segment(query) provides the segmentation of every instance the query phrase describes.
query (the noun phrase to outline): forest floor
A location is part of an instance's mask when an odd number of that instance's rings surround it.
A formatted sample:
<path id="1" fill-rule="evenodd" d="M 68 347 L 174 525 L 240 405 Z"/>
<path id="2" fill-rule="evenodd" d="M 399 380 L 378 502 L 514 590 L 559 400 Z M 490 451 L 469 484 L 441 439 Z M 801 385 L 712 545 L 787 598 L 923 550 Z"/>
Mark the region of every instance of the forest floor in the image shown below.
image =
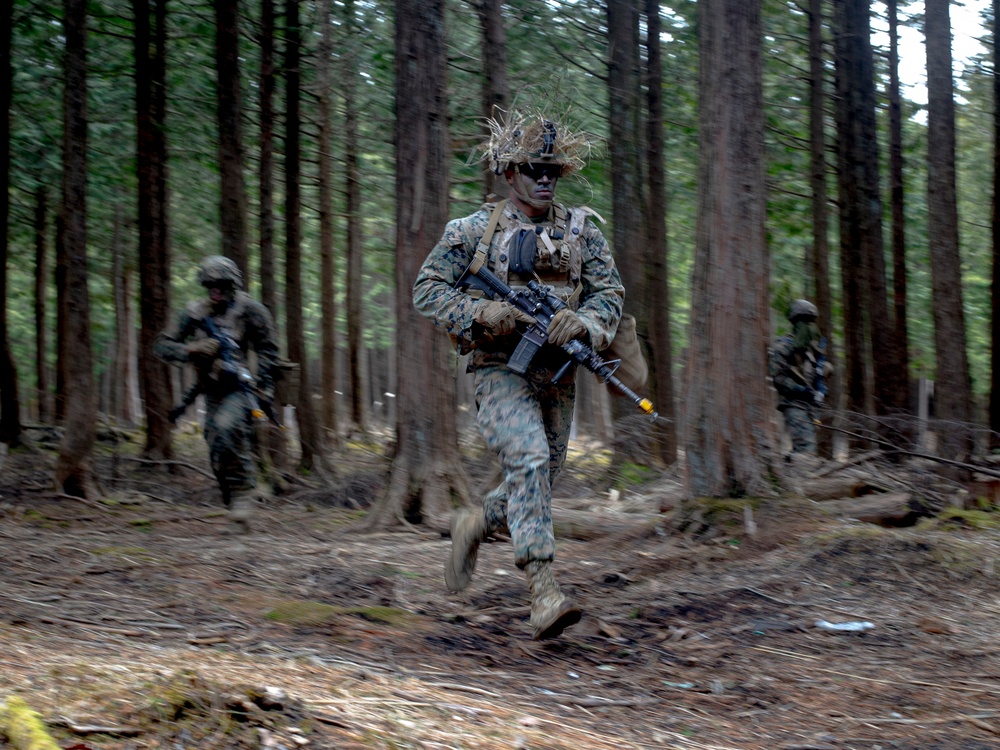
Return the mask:
<path id="1" fill-rule="evenodd" d="M 250 536 L 232 536 L 210 479 L 189 467 L 171 473 L 133 461 L 139 446 L 100 444 L 95 464 L 109 497 L 95 503 L 52 495 L 50 449 L 11 453 L 0 477 L 0 703 L 16 694 L 39 712 L 62 747 L 80 750 L 255 748 L 500 748 L 542 750 L 649 748 L 764 750 L 983 750 L 1000 747 L 1000 532 L 929 523 L 907 529 L 886 529 L 833 517 L 805 497 L 752 503 L 756 533 L 748 534 L 742 503 L 718 507 L 698 538 L 680 531 L 671 512 L 659 513 L 663 497 L 677 491 L 677 476 L 662 474 L 612 500 L 591 455 L 574 450 L 554 504 L 616 518 L 638 514 L 663 519 L 644 533 L 558 541 L 556 575 L 585 609 L 584 620 L 555 641 L 535 642 L 529 637 L 527 588 L 503 539 L 483 546 L 473 586 L 457 596 L 447 592 L 441 576 L 450 540 L 426 531 L 362 534 L 355 527 L 365 511 L 342 506 L 378 498 L 388 465 L 375 451 L 347 451 L 338 462 L 340 492 L 299 490 L 270 501 L 260 512 Z M 205 470 L 205 448 L 193 434 L 178 437 L 179 459 Z M 830 631 L 816 625 L 821 621 L 872 623 L 862 632 Z"/>

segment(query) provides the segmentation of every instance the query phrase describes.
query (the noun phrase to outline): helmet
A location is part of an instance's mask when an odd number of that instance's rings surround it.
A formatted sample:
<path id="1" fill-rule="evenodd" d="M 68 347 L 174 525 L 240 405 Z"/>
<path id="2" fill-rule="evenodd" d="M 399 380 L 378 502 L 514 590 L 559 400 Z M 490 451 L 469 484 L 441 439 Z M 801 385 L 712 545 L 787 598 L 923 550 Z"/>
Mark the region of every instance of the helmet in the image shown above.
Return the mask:
<path id="1" fill-rule="evenodd" d="M 237 289 L 243 289 L 243 276 L 237 265 L 232 259 L 219 255 L 213 255 L 203 259 L 200 264 L 198 274 L 198 280 L 201 285 L 207 287 L 211 286 L 213 282 L 229 282 Z"/>
<path id="2" fill-rule="evenodd" d="M 789 321 L 794 322 L 797 318 L 804 317 L 809 317 L 814 319 L 818 317 L 818 308 L 811 302 L 804 299 L 796 299 L 791 305 L 787 317 Z"/>
<path id="3" fill-rule="evenodd" d="M 499 175 L 510 165 L 534 162 L 558 164 L 562 167 L 561 176 L 569 175 L 585 166 L 585 157 L 589 155 L 592 145 L 584 133 L 573 133 L 562 124 L 540 112 L 529 114 L 511 110 L 505 118 L 495 117 L 487 121 L 491 132 L 490 140 L 482 146 L 484 152 L 483 159 L 489 161 L 492 171 Z"/>

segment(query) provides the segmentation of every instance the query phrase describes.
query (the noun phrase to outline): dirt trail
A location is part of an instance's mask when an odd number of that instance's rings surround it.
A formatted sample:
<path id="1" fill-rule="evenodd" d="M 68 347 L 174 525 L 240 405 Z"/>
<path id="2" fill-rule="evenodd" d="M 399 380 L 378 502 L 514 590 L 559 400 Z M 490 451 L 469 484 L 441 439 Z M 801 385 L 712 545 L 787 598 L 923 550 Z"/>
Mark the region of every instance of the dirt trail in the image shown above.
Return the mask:
<path id="1" fill-rule="evenodd" d="M 459 595 L 447 594 L 440 573 L 449 542 L 437 535 L 405 532 L 362 536 L 351 530 L 359 512 L 288 500 L 267 506 L 250 537 L 232 537 L 204 478 L 193 474 L 94 504 L 46 496 L 46 472 L 36 456 L 11 456 L 0 490 L 0 696 L 19 693 L 52 724 L 103 724 L 129 736 L 53 729 L 63 747 L 123 750 L 127 748 L 651 748 L 983 750 L 1000 747 L 1000 585 L 995 568 L 1000 551 L 1000 533 L 926 528 L 893 531 L 828 519 L 808 500 L 757 508 L 758 534 L 747 538 L 738 522 L 707 544 L 660 531 L 639 539 L 560 540 L 556 573 L 585 607 L 585 620 L 556 642 L 531 642 L 526 587 L 504 541 L 484 545 L 473 587 Z M 865 633 L 833 632 L 815 626 L 818 620 L 871 622 Z"/>

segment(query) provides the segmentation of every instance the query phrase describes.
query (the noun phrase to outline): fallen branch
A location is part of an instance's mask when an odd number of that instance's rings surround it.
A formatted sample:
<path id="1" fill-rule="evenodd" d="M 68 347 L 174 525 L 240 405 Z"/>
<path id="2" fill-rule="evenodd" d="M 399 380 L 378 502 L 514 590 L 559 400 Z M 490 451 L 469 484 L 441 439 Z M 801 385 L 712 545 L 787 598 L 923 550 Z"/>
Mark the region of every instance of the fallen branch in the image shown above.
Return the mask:
<path id="1" fill-rule="evenodd" d="M 143 732 L 142 728 L 134 727 L 125 727 L 105 725 L 101 725 L 79 724 L 66 717 L 59 717 L 60 719 L 51 723 L 55 726 L 63 726 L 73 733 L 78 735 L 103 734 L 122 737 L 137 736 Z"/>
<path id="2" fill-rule="evenodd" d="M 157 460 L 126 456 L 120 456 L 122 460 L 130 461 L 145 464 L 169 466 L 177 466 L 189 469 L 204 476 L 214 481 L 215 477 L 211 472 L 193 464 L 183 461 L 168 459 Z"/>

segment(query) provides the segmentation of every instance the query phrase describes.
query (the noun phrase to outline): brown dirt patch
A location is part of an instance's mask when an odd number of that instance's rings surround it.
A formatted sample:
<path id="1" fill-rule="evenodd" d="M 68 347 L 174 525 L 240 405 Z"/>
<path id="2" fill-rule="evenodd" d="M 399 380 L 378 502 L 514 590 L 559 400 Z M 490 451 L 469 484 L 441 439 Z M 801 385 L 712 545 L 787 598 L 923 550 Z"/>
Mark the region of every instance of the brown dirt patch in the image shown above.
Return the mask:
<path id="1" fill-rule="evenodd" d="M 655 748 L 975 750 L 1000 747 L 1000 651 L 995 634 L 1000 611 L 1000 532 L 917 528 L 892 531 L 817 517 L 808 501 L 777 501 L 757 508 L 758 535 L 748 539 L 737 522 L 696 538 L 666 530 L 637 539 L 560 540 L 556 568 L 561 581 L 585 607 L 585 620 L 556 642 L 530 641 L 526 586 L 504 541 L 484 545 L 473 587 L 458 596 L 446 592 L 440 571 L 450 542 L 439 535 L 409 532 L 361 535 L 352 530 L 360 512 L 322 503 L 322 493 L 268 504 L 250 537 L 231 537 L 207 479 L 190 471 L 169 475 L 119 463 L 114 502 L 93 504 L 49 496 L 47 454 L 11 455 L 0 488 L 0 698 L 17 693 L 53 724 L 101 724 L 136 730 L 131 736 L 75 735 L 64 725 L 52 728 L 62 745 L 111 750 L 150 748 Z M 605 503 L 578 478 L 562 488 L 573 508 Z M 870 621 L 875 627 L 863 633 L 829 632 L 814 626 L 817 621 Z M 654 491 L 633 493 L 625 513 L 659 508 Z M 113 472 L 107 454 L 97 464 L 105 479 Z M 364 494 L 355 477 L 352 497 Z"/>

